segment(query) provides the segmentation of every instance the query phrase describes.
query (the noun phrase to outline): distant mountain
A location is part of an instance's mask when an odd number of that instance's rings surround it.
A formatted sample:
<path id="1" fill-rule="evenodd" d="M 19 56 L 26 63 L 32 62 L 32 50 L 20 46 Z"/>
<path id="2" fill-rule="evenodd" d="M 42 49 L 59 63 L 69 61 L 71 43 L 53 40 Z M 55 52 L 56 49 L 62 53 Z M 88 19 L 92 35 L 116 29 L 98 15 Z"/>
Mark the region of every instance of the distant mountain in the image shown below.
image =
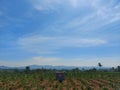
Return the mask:
<path id="1" fill-rule="evenodd" d="M 82 67 L 74 66 L 59 66 L 45 65 L 31 65 L 29 66 L 31 70 L 36 69 L 43 69 L 41 68 L 48 69 L 53 69 L 60 70 L 65 69 L 70 70 L 75 68 L 79 68 L 80 70 L 85 69 L 83 70 L 88 70 L 93 68 L 100 69 L 110 69 L 110 67 L 103 67 L 99 68 L 97 65 L 96 67 L 90 66 L 80 66 Z M 4 70 L 5 69 L 25 69 L 26 67 L 27 66 L 19 67 L 12 67 L 4 66 L 0 66 L 0 69 Z"/>
<path id="2" fill-rule="evenodd" d="M 7 69 L 25 69 L 25 67 L 12 67 L 4 66 L 0 66 L 0 69 L 4 70 Z"/>
<path id="3" fill-rule="evenodd" d="M 0 66 L 0 69 L 9 69 L 11 67 L 4 66 Z"/>

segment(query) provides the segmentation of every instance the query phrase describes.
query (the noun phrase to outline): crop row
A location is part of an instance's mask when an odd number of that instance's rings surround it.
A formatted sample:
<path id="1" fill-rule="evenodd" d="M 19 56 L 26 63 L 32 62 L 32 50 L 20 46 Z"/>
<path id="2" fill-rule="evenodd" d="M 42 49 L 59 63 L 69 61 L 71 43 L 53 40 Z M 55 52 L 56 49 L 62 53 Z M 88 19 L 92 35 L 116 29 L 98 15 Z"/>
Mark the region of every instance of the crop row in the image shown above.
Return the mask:
<path id="1" fill-rule="evenodd" d="M 55 76 L 55 72 L 48 72 L 30 73 L 25 73 L 21 72 L 17 73 L 13 72 L 0 72 L 0 90 L 119 90 L 120 86 L 120 73 L 116 72 L 112 73 L 114 72 L 67 72 L 66 74 L 66 78 L 61 84 L 60 82 L 56 80 Z"/>

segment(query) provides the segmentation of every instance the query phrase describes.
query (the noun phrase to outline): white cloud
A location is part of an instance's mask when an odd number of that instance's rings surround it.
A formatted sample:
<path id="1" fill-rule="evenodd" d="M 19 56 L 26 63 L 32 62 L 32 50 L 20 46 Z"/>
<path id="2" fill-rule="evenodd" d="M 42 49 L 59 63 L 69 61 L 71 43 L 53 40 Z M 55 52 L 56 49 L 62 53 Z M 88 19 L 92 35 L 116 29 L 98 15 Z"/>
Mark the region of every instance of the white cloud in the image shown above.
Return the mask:
<path id="1" fill-rule="evenodd" d="M 67 1 L 70 5 L 70 7 L 78 9 L 77 8 L 89 7 L 93 5 L 92 4 L 91 0 L 67 0 Z M 92 1 L 93 1 L 94 0 L 92 0 Z"/>
<path id="2" fill-rule="evenodd" d="M 88 14 L 82 17 L 80 16 L 72 18 L 69 20 L 62 18 L 58 16 L 58 19 L 55 20 L 58 22 L 53 25 L 53 23 L 49 24 L 53 29 L 53 27 L 55 28 L 54 31 L 57 32 L 66 32 L 66 31 L 71 29 L 78 33 L 82 31 L 85 33 L 86 31 L 87 33 L 98 29 L 106 25 L 114 22 L 120 20 L 120 8 L 118 3 L 118 5 L 114 5 L 116 2 L 116 0 L 111 0 L 108 2 L 109 1 L 99 0 L 31 0 L 33 4 L 33 7 L 38 10 L 43 11 L 47 10 L 50 11 L 58 9 L 59 12 L 60 8 L 58 7 L 64 7 L 61 9 L 64 9 L 67 13 L 70 9 L 69 15 L 70 14 L 69 16 L 71 16 L 74 10 L 77 12 L 85 13 L 85 12 L 89 12 Z M 63 17 L 66 16 L 65 12 L 61 12 Z M 91 9 L 90 13 L 89 10 L 87 11 L 85 8 Z M 85 9 L 85 11 L 83 12 L 81 12 L 81 10 Z M 47 26 L 49 30 L 50 30 L 49 26 Z M 72 8 L 76 8 L 77 9 L 71 9 Z"/>
<path id="3" fill-rule="evenodd" d="M 103 58 L 95 57 L 83 57 L 85 58 L 78 57 L 72 58 L 68 58 L 64 59 L 66 58 L 52 57 L 53 58 L 49 57 L 45 58 L 47 57 L 34 57 L 31 59 L 33 62 L 37 62 L 33 64 L 37 64 L 41 65 L 39 64 L 46 65 L 57 65 L 72 66 L 97 66 L 99 61 L 100 62 L 102 62 L 100 63 L 104 66 L 118 66 L 120 62 L 120 57 L 101 57 Z"/>
<path id="4" fill-rule="evenodd" d="M 54 10 L 58 7 L 55 7 L 60 4 L 62 1 L 60 0 L 31 0 L 31 4 L 32 3 L 34 8 L 37 10 L 43 11 L 44 10 Z"/>
<path id="5" fill-rule="evenodd" d="M 102 65 L 105 66 L 115 67 L 119 65 L 120 61 L 120 57 L 104 57 L 100 58 L 96 57 L 82 58 L 81 57 L 75 58 L 68 58 L 64 59 L 66 58 L 52 57 L 48 57 L 34 56 L 36 57 L 32 57 L 26 60 L 22 61 L 16 61 L 12 62 L 10 61 L 0 60 L 0 67 L 1 65 L 10 66 L 20 66 L 35 65 L 51 65 L 55 66 L 57 65 L 72 66 L 97 66 L 98 62 L 101 62 Z"/>
<path id="6" fill-rule="evenodd" d="M 92 6 L 93 2 L 94 2 L 96 1 L 91 2 L 91 0 L 31 0 L 31 4 L 32 3 L 34 8 L 37 10 L 43 11 L 44 10 L 55 10 L 59 8 L 60 7 L 64 7 L 64 9 L 67 9 L 68 7 L 71 8 L 80 8 L 85 7 Z"/>
<path id="7" fill-rule="evenodd" d="M 102 27 L 106 25 L 120 20 L 120 11 L 115 9 L 116 8 L 108 8 L 104 6 L 103 7 L 99 7 L 98 9 L 91 13 L 88 14 L 90 15 L 86 15 L 83 17 L 79 17 L 72 19 L 74 20 L 69 21 L 62 26 L 63 27 L 62 29 L 70 30 L 71 28 L 74 29 L 75 32 L 75 29 L 73 28 L 77 28 L 76 30 L 79 31 L 85 31 L 89 32 L 97 30 Z"/>
<path id="8" fill-rule="evenodd" d="M 70 1 L 72 6 L 76 8 L 78 5 L 78 0 L 68 0 Z"/>
<path id="9" fill-rule="evenodd" d="M 35 56 L 37 57 L 32 57 L 31 61 L 34 63 L 35 61 L 36 65 L 38 63 L 39 64 L 43 64 L 41 65 L 45 64 L 44 65 L 48 64 L 49 65 L 50 64 L 51 65 L 61 60 L 60 58 L 52 57 L 47 57 Z"/>
<path id="10" fill-rule="evenodd" d="M 11 61 L 4 60 L 0 60 L 0 67 L 1 65 L 10 66 L 21 66 L 34 65 L 56 65 L 59 60 L 60 62 L 60 58 L 52 57 L 45 57 L 39 56 L 35 56 L 30 58 L 29 58 L 25 60 L 19 61 L 15 61 L 9 60 Z"/>
<path id="11" fill-rule="evenodd" d="M 103 66 L 118 66 L 120 62 L 120 57 L 104 57 L 100 58 L 96 57 L 91 57 L 87 58 L 75 58 L 70 61 L 72 62 L 67 62 L 66 61 L 67 65 L 72 66 L 70 65 L 81 66 L 97 66 L 98 62 L 101 62 Z"/>
<path id="12" fill-rule="evenodd" d="M 78 8 L 76 11 L 76 12 L 80 12 L 80 8 L 84 9 L 85 8 L 89 8 L 87 9 L 91 8 L 92 10 L 91 12 L 87 11 L 84 12 L 89 12 L 88 14 L 83 16 L 84 17 L 79 16 L 72 18 L 69 20 L 65 18 L 66 19 L 62 18 L 62 19 L 58 17 L 57 22 L 49 24 L 51 26 L 47 26 L 49 31 L 51 30 L 50 28 L 52 27 L 52 30 L 54 27 L 54 31 L 57 32 L 64 32 L 68 31 L 67 32 L 71 30 L 76 32 L 77 30 L 77 33 L 86 32 L 88 33 L 89 32 L 97 30 L 102 27 L 109 24 L 114 22 L 120 20 L 120 10 L 119 5 L 115 5 L 113 8 L 114 1 L 115 2 L 117 1 L 112 0 L 108 3 L 107 1 L 106 4 L 104 0 L 100 1 L 102 0 L 83 0 L 85 1 L 81 0 L 66 0 L 66 2 L 67 2 L 71 5 L 70 9 L 72 6 Z M 53 7 L 53 3 L 56 4 L 58 3 L 63 4 L 65 3 L 65 0 L 55 0 L 57 1 L 52 0 L 50 4 L 51 7 L 51 3 Z M 67 10 L 68 10 L 67 6 L 68 7 L 70 6 L 68 6 L 63 5 L 65 6 L 63 7 Z M 71 16 L 73 11 L 71 9 L 69 17 L 70 16 Z M 63 17 L 67 15 L 66 14 L 65 15 L 63 11 Z M 47 1 L 45 1 L 43 2 L 48 4 Z M 57 7 L 56 5 L 54 8 L 56 9 Z M 45 5 L 48 6 L 49 6 L 49 5 Z M 41 2 L 40 0 L 39 2 Z M 83 11 L 82 13 L 84 13 Z M 41 8 L 41 5 L 40 6 Z"/>
<path id="13" fill-rule="evenodd" d="M 90 47 L 102 45 L 106 44 L 109 42 L 102 36 L 99 35 L 101 34 L 98 34 L 99 38 L 97 38 L 93 33 L 93 36 L 84 38 L 80 37 L 75 37 L 75 35 L 77 36 L 79 32 L 85 35 L 87 34 L 85 33 L 91 33 L 91 31 L 95 31 L 104 26 L 115 21 L 120 20 L 119 8 L 118 6 L 113 7 L 112 3 L 116 1 L 111 0 L 111 2 L 106 2 L 103 0 L 64 0 L 32 0 L 34 8 L 41 11 L 48 10 L 53 10 L 59 7 L 59 5 L 63 5 L 65 7 L 63 8 L 73 7 L 78 8 L 78 13 L 80 8 L 82 8 L 84 9 L 85 7 L 93 9 L 92 10 L 92 12 L 88 13 L 89 14 L 82 17 L 80 16 L 70 19 L 71 20 L 63 19 L 57 19 L 58 23 L 52 23 L 48 25 L 46 29 L 44 27 L 43 31 L 46 31 L 49 35 L 49 31 L 51 33 L 54 27 L 54 31 L 57 33 L 53 33 L 57 35 L 49 36 L 39 36 L 39 34 L 26 37 L 19 38 L 18 43 L 22 48 L 29 50 L 31 50 L 43 53 L 54 53 L 54 50 L 56 50 L 64 48 L 68 48 L 68 47 L 72 48 L 77 47 L 77 48 L 82 47 Z M 68 36 L 67 34 L 65 37 L 61 35 L 59 36 L 58 37 L 60 31 L 64 33 L 71 34 Z M 66 7 L 66 2 L 68 3 Z M 74 32 L 74 36 L 72 33 Z M 64 16 L 64 12 L 63 15 L 61 16 Z M 71 10 L 70 14 L 72 12 Z M 72 30 L 73 32 L 71 32 Z"/>
<path id="14" fill-rule="evenodd" d="M 30 0 L 33 5 L 33 7 L 39 10 L 47 10 L 45 9 L 49 10 L 47 9 L 52 10 L 53 10 L 58 7 L 60 6 L 58 5 L 63 5 L 64 7 L 65 8 L 69 7 L 76 8 L 89 7 L 95 9 L 100 9 L 102 7 L 106 7 L 107 8 L 112 6 L 118 1 L 116 0 L 105 1 L 103 0 Z M 117 8 L 119 8 L 119 5 L 116 5 L 118 6 L 114 6 Z"/>
<path id="15" fill-rule="evenodd" d="M 87 47 L 91 47 L 96 46 L 103 45 L 108 43 L 106 40 L 98 38 L 99 39 L 95 38 L 88 38 L 72 37 L 66 37 L 68 36 L 64 37 L 59 37 L 55 36 L 57 37 L 53 36 L 55 37 L 50 36 L 52 37 L 48 36 L 50 37 L 40 36 L 33 36 L 31 37 L 27 37 L 21 38 L 18 40 L 18 44 L 21 45 L 19 46 L 27 50 L 28 50 L 32 51 L 30 50 L 37 51 L 43 53 L 47 52 L 46 53 L 54 52 L 52 51 L 64 48 L 72 48 Z"/>

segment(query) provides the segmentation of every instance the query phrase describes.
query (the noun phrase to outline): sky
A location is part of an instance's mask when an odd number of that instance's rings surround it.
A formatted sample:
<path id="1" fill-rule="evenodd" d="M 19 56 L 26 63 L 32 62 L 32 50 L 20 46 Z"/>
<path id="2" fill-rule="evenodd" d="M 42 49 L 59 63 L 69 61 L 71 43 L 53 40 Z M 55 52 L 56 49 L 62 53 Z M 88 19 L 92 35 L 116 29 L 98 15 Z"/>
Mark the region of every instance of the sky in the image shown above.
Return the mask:
<path id="1" fill-rule="evenodd" d="M 116 66 L 120 65 L 120 0 L 0 0 L 0 65 L 11 66 L 15 66 L 38 65 L 52 65 L 57 66 L 55 65 L 74 66 L 97 66 L 99 61 L 104 66 L 116 67 Z"/>

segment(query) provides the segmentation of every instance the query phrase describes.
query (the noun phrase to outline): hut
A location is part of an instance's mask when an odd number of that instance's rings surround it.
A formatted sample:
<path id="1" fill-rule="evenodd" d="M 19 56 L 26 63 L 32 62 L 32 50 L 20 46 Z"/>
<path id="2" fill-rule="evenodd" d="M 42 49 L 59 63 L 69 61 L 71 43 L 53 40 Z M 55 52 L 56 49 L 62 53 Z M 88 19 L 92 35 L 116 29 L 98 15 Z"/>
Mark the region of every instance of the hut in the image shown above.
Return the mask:
<path id="1" fill-rule="evenodd" d="M 56 80 L 59 80 L 57 81 L 62 82 L 64 79 L 65 81 L 65 72 L 56 72 Z"/>

